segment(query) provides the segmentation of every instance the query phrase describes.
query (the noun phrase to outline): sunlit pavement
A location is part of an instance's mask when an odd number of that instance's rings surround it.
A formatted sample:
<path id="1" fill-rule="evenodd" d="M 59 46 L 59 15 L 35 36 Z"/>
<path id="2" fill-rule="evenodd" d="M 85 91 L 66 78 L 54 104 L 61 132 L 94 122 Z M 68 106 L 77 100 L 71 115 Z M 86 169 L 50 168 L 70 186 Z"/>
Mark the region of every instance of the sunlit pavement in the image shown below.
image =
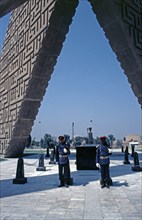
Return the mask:
<path id="1" fill-rule="evenodd" d="M 68 188 L 63 187 L 58 189 L 59 180 L 58 182 L 58 165 L 49 164 L 49 159 L 44 159 L 44 163 L 46 167 L 46 171 L 36 171 L 39 160 L 39 155 L 28 156 L 24 157 L 24 176 L 27 177 L 27 183 L 23 184 L 13 184 L 13 180 L 16 176 L 17 159 L 9 159 L 3 160 L 0 164 L 1 177 L 0 186 L 1 191 L 0 214 L 0 219 L 3 220 L 56 220 L 102 220 L 108 219 L 117 220 L 142 220 L 142 172 L 136 172 L 132 171 L 133 162 L 133 158 L 129 155 L 130 164 L 126 165 L 123 164 L 124 159 L 124 155 L 119 148 L 118 150 L 113 150 L 111 158 L 110 171 L 113 184 L 108 190 L 108 188 L 100 189 L 100 172 L 97 170 L 76 170 L 76 163 L 75 150 L 72 150 L 72 153 L 70 157 L 71 177 L 73 177 L 74 184 Z M 139 154 L 140 166 L 142 166 L 142 155 L 140 151 Z"/>

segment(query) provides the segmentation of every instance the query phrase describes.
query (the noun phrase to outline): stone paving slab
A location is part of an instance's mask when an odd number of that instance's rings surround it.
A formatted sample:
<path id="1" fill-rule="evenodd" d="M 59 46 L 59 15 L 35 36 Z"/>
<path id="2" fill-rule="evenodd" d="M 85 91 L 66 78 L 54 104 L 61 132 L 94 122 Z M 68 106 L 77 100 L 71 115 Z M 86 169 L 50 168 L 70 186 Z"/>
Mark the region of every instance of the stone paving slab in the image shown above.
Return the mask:
<path id="1" fill-rule="evenodd" d="M 70 157 L 71 175 L 74 181 L 74 184 L 68 188 L 63 187 L 59 188 L 57 187 L 59 183 L 58 178 L 58 165 L 49 164 L 49 159 L 44 160 L 46 168 L 46 171 L 36 171 L 36 167 L 38 166 L 39 155 L 35 155 L 24 157 L 24 169 L 25 177 L 27 177 L 27 183 L 23 184 L 13 184 L 12 180 L 16 177 L 17 159 L 9 159 L 5 160 L 0 163 L 0 172 L 1 176 L 0 185 L 1 195 L 0 202 L 0 220 L 81 220 L 135 220 L 142 220 L 142 172 L 134 172 L 131 168 L 133 165 L 133 160 L 130 156 L 130 165 L 123 165 L 124 155 L 120 150 L 113 150 L 113 153 L 111 157 L 110 171 L 113 182 L 113 186 L 108 189 L 107 188 L 101 189 L 100 186 L 100 172 L 97 170 L 76 170 L 75 157 L 75 150 L 72 150 L 72 153 Z M 140 164 L 142 167 L 142 155 L 139 151 Z"/>

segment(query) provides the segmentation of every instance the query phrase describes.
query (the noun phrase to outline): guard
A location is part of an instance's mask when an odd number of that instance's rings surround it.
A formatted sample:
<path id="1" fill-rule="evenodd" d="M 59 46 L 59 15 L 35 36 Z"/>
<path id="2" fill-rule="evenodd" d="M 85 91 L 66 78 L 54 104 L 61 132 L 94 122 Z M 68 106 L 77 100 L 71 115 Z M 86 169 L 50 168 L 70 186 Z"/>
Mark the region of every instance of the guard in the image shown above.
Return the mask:
<path id="1" fill-rule="evenodd" d="M 96 164 L 99 168 L 100 166 L 101 172 L 101 188 L 107 187 L 108 189 L 109 187 L 109 186 L 113 184 L 110 184 L 111 180 L 109 170 L 109 166 L 110 162 L 109 155 L 111 155 L 111 152 L 109 152 L 109 144 L 107 142 L 107 137 L 103 136 L 104 137 L 100 137 L 100 142 L 101 142 L 97 149 L 96 162 Z"/>
<path id="2" fill-rule="evenodd" d="M 67 144 L 64 136 L 60 136 L 58 137 L 59 143 L 56 148 L 56 162 L 58 162 L 59 172 L 59 177 L 60 183 L 59 187 L 64 187 L 62 186 L 68 187 L 69 183 L 68 185 L 68 181 L 70 178 L 70 168 L 68 155 L 70 154 L 70 148 L 69 144 Z"/>

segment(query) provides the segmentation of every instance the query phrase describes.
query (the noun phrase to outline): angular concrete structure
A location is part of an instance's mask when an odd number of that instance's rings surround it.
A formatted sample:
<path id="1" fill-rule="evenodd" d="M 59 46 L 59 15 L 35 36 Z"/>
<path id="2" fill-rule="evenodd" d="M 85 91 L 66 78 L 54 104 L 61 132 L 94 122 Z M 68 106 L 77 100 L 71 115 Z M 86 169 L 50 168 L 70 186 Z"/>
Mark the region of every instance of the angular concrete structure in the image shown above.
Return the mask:
<path id="1" fill-rule="evenodd" d="M 12 11 L 14 9 L 18 7 L 24 3 L 28 1 L 31 1 L 29 0 L 0 0 L 0 17 L 1 17 Z"/>
<path id="2" fill-rule="evenodd" d="M 14 10 L 11 17 L 7 33 L 3 47 L 3 51 L 0 62 L 0 153 L 4 153 L 6 157 L 18 157 L 22 154 L 27 142 L 27 138 L 31 132 L 33 124 L 50 79 L 52 73 L 58 57 L 60 53 L 74 15 L 79 2 L 78 0 L 35 0 L 33 1 L 27 1 L 22 5 Z M 91 7 L 96 16 L 98 21 L 103 29 L 112 49 L 116 54 L 118 60 L 128 79 L 141 107 L 142 105 L 142 20 L 142 4 L 141 0 L 137 1 L 127 0 L 90 0 Z M 14 8 L 25 1 L 20 0 L 16 6 L 16 1 L 10 1 L 9 6 L 3 13 L 5 14 L 12 8 Z M 0 16 L 3 15 L 0 9 Z"/>
<path id="3" fill-rule="evenodd" d="M 119 62 L 127 77 L 130 84 L 135 95 L 138 99 L 138 101 L 142 108 L 142 1 L 140 0 L 136 1 L 130 0 L 90 0 L 92 8 L 96 15 L 97 19 L 99 23 L 103 29 L 107 38 L 112 49 L 115 53 Z"/>

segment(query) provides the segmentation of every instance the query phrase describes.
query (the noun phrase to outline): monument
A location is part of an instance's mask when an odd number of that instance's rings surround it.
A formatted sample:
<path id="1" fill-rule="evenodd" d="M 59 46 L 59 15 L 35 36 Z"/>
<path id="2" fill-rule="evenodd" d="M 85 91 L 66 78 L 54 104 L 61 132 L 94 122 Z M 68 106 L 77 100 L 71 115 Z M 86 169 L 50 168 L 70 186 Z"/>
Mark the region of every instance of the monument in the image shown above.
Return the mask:
<path id="1" fill-rule="evenodd" d="M 94 142 L 93 138 L 92 127 L 90 127 L 87 129 L 88 133 L 88 144 L 93 144 Z"/>
<path id="2" fill-rule="evenodd" d="M 4 1 L 0 0 L 0 17 L 14 9 L 11 16 L 8 28 L 3 46 L 3 50 L 0 59 L 0 119 L 0 153 L 8 157 L 17 157 L 21 156 L 26 145 L 28 136 L 31 132 L 33 125 L 51 76 L 54 71 L 54 67 L 60 54 L 64 42 L 77 7 L 80 0 L 34 0 Z M 104 32 L 105 35 L 120 64 L 126 75 L 134 93 L 137 98 L 140 105 L 142 106 L 141 71 L 142 67 L 142 37 L 142 4 L 141 0 L 134 1 L 120 0 L 88 0 L 91 6 L 92 10 Z"/>
<path id="3" fill-rule="evenodd" d="M 87 144 L 83 144 L 79 146 L 76 147 L 76 164 L 77 170 L 96 170 L 100 169 L 96 166 L 96 146 L 93 142 L 93 136 L 92 129 L 91 127 L 87 129 L 88 138 L 88 142 Z"/>

